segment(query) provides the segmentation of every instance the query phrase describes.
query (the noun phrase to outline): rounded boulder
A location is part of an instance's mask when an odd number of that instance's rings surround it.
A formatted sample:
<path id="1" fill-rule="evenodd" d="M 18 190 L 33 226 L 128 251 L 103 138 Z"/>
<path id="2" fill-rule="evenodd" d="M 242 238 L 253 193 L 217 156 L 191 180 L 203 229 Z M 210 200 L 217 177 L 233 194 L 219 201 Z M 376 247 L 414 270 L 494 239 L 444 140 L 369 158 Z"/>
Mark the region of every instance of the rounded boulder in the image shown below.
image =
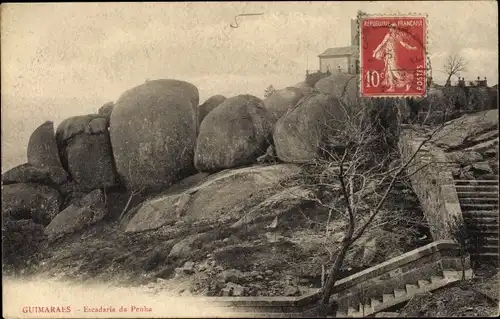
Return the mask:
<path id="1" fill-rule="evenodd" d="M 12 220 L 32 219 L 36 223 L 46 225 L 58 214 L 62 203 L 62 197 L 58 191 L 48 186 L 29 183 L 17 183 L 19 184 L 4 185 L 2 188 L 2 218 Z"/>
<path id="2" fill-rule="evenodd" d="M 313 92 L 313 87 L 309 85 L 305 80 L 294 85 L 294 87 L 300 89 L 303 95 L 307 95 Z"/>
<path id="3" fill-rule="evenodd" d="M 9 170 L 2 175 L 2 184 L 5 185 L 19 183 L 35 183 L 49 185 L 61 185 L 67 181 L 67 173 L 62 167 L 58 166 L 41 167 L 35 166 L 31 164 L 26 163 L 17 166 Z"/>
<path id="4" fill-rule="evenodd" d="M 103 187 L 110 187 L 116 184 L 116 173 L 114 167 L 113 155 L 107 127 L 106 119 L 97 115 L 88 115 L 72 117 L 62 122 L 57 129 L 56 138 L 58 142 L 63 163 L 73 179 L 79 186 L 83 190 L 90 190 Z"/>
<path id="5" fill-rule="evenodd" d="M 275 126 L 273 136 L 276 152 L 279 159 L 285 162 L 292 163 L 305 163 L 316 159 L 321 150 L 324 139 L 331 126 L 337 129 L 342 129 L 342 124 L 345 120 L 346 114 L 338 99 L 330 95 L 324 94 L 317 94 L 309 96 L 296 105 L 295 108 L 279 119 Z"/>
<path id="6" fill-rule="evenodd" d="M 340 99 L 344 96 L 348 83 L 352 82 L 356 83 L 358 75 L 349 74 L 345 73 L 337 73 L 339 74 L 334 74 L 324 78 L 320 79 L 314 86 L 317 91 L 322 94 L 329 94 Z"/>
<path id="7" fill-rule="evenodd" d="M 261 99 L 251 95 L 239 95 L 226 100 L 206 116 L 201 124 L 195 152 L 195 166 L 200 171 L 211 172 L 255 163 L 258 157 L 265 153 L 270 141 L 272 125 L 268 112 Z"/>
<path id="8" fill-rule="evenodd" d="M 315 86 L 316 91 L 322 94 L 327 94 L 339 99 L 343 106 L 350 112 L 358 113 L 358 110 L 371 107 L 373 99 L 360 97 L 359 92 L 358 77 L 357 75 L 342 73 L 333 74 L 318 81 Z"/>
<path id="9" fill-rule="evenodd" d="M 123 93 L 115 104 L 110 121 L 110 136 L 117 172 L 128 189 L 143 189 L 156 190 L 170 185 L 188 175 L 194 171 L 193 158 L 197 132 L 197 111 L 199 99 L 198 89 L 193 85 L 187 82 L 168 79 L 163 79 L 146 82 Z"/>
<path id="10" fill-rule="evenodd" d="M 210 112 L 227 99 L 225 96 L 221 95 L 215 95 L 206 100 L 205 102 L 198 107 L 198 125 L 200 125 L 202 121 L 206 116 L 209 112 Z"/>
<path id="11" fill-rule="evenodd" d="M 263 102 L 267 109 L 269 113 L 270 117 L 274 124 L 277 120 L 287 113 L 288 110 L 294 107 L 297 103 L 304 95 L 301 90 L 301 89 L 293 87 L 287 87 L 287 88 L 279 90 L 274 93 L 270 96 L 263 100 Z"/>
<path id="12" fill-rule="evenodd" d="M 27 148 L 27 158 L 29 164 L 40 167 L 47 167 L 54 166 L 63 168 L 59 157 L 58 149 L 55 137 L 54 126 L 54 122 L 48 121 L 41 125 L 31 134 Z"/>
<path id="13" fill-rule="evenodd" d="M 114 107 L 114 102 L 111 101 L 106 103 L 98 109 L 98 115 L 102 116 L 102 117 L 106 118 L 107 124 L 109 127 L 109 122 L 112 111 Z"/>

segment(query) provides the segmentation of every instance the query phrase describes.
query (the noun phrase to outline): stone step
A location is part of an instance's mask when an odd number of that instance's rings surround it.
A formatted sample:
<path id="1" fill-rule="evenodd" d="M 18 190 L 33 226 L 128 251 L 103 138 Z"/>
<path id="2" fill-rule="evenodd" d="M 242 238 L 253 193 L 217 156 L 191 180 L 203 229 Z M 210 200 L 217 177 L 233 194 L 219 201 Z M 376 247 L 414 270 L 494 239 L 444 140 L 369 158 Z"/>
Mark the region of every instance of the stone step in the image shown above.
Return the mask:
<path id="1" fill-rule="evenodd" d="M 471 256 L 471 260 L 475 261 L 477 263 L 487 262 L 488 263 L 493 263 L 497 265 L 499 264 L 499 254 L 497 253 L 471 253 L 470 256 Z"/>
<path id="2" fill-rule="evenodd" d="M 499 249 L 498 245 L 482 245 L 484 246 L 475 247 L 474 250 L 475 253 L 494 253 L 498 254 L 499 250 Z"/>
<path id="3" fill-rule="evenodd" d="M 491 230 L 497 230 L 497 232 L 499 228 L 499 224 L 497 223 L 484 223 L 476 222 L 474 223 L 468 223 L 466 224 L 467 228 L 471 230 L 472 231 Z"/>
<path id="4" fill-rule="evenodd" d="M 457 194 L 459 198 L 492 198 L 498 200 L 499 196 L 498 192 L 492 191 L 467 191 L 457 190 Z"/>
<path id="5" fill-rule="evenodd" d="M 455 280 L 460 280 L 462 277 L 462 271 L 452 270 L 443 270 L 442 272 L 445 279 L 452 281 Z M 465 271 L 465 277 L 468 278 L 472 278 L 472 269 L 469 269 Z"/>
<path id="6" fill-rule="evenodd" d="M 490 252 L 485 252 L 481 253 L 477 252 L 471 252 L 470 255 L 472 259 L 477 260 L 486 260 L 490 261 L 492 260 L 497 262 L 498 264 L 499 255 L 498 253 Z"/>
<path id="7" fill-rule="evenodd" d="M 431 283 L 434 283 L 442 281 L 445 278 L 441 275 L 432 275 L 430 279 Z"/>
<path id="8" fill-rule="evenodd" d="M 463 211 L 462 213 L 464 217 L 468 216 L 479 217 L 498 217 L 499 215 L 499 214 L 498 210 L 490 210 L 492 211 L 486 210 L 466 210 L 468 211 Z"/>
<path id="9" fill-rule="evenodd" d="M 370 306 L 374 309 L 378 307 L 382 304 L 382 301 L 375 298 L 372 298 L 370 301 Z"/>
<path id="10" fill-rule="evenodd" d="M 481 174 L 480 177 L 481 180 L 491 180 L 498 181 L 499 177 L 497 174 Z"/>
<path id="11" fill-rule="evenodd" d="M 362 305 L 363 304 L 356 305 L 352 307 L 340 309 L 336 312 L 336 317 L 362 317 L 373 316 L 373 314 L 379 312 L 408 300 L 416 294 L 437 289 L 450 283 L 461 279 L 462 275 L 462 271 L 446 270 L 437 275 L 431 276 L 429 280 L 419 279 L 416 284 L 406 284 L 404 289 L 397 288 L 393 290 L 393 293 L 383 294 L 380 299 L 378 298 L 371 298 L 368 304 Z M 465 272 L 466 278 L 472 278 L 472 270 L 469 269 Z"/>
<path id="12" fill-rule="evenodd" d="M 498 216 L 494 217 L 488 217 L 472 215 L 465 214 L 463 215 L 464 219 L 464 220 L 467 225 L 470 224 L 473 226 L 478 223 L 480 224 L 497 225 L 499 224 L 499 220 Z"/>
<path id="13" fill-rule="evenodd" d="M 364 312 L 363 312 L 362 308 L 363 308 L 361 304 L 359 304 L 354 307 L 349 307 L 347 311 L 347 316 L 350 317 L 362 317 Z"/>
<path id="14" fill-rule="evenodd" d="M 418 280 L 417 283 L 420 288 L 424 288 L 432 284 L 433 283 L 429 280 Z"/>
<path id="15" fill-rule="evenodd" d="M 496 205 L 497 208 L 498 206 L 498 202 L 499 202 L 498 198 L 478 197 L 459 197 L 459 200 L 461 204 L 487 204 Z"/>
<path id="16" fill-rule="evenodd" d="M 460 192 L 476 192 L 478 191 L 483 192 L 494 192 L 498 193 L 498 189 L 499 190 L 497 185 L 468 185 L 463 184 L 459 185 L 455 185 L 455 186 L 457 193 Z"/>
<path id="17" fill-rule="evenodd" d="M 489 245 L 498 246 L 499 242 L 499 238 L 498 237 L 488 236 L 475 236 L 471 238 L 471 245 Z"/>
<path id="18" fill-rule="evenodd" d="M 388 303 L 392 301 L 392 300 L 396 298 L 395 297 L 393 293 L 391 294 L 383 294 L 382 297 L 382 303 Z"/>
<path id="19" fill-rule="evenodd" d="M 487 224 L 494 223 L 498 223 L 499 217 L 498 212 L 492 211 L 478 211 L 484 213 L 482 214 L 475 211 L 474 210 L 471 214 L 471 211 L 465 211 L 462 213 L 464 220 L 467 220 L 472 223 L 478 223 L 476 222 Z M 488 214 L 484 214 L 485 213 L 490 213 Z M 480 222 L 483 221 L 485 222 Z"/>
<path id="20" fill-rule="evenodd" d="M 419 290 L 419 286 L 414 284 L 406 284 L 405 287 L 407 294 L 413 295 L 417 293 Z"/>
<path id="21" fill-rule="evenodd" d="M 469 227 L 467 230 L 471 237 L 474 238 L 474 237 L 479 238 L 483 238 L 498 237 L 499 233 L 499 232 L 498 228 L 485 228 Z"/>
<path id="22" fill-rule="evenodd" d="M 394 293 L 395 298 L 399 298 L 405 295 L 406 294 L 406 290 L 404 289 L 395 288 L 393 293 Z"/>
<path id="23" fill-rule="evenodd" d="M 470 180 L 458 179 L 454 179 L 455 184 L 458 185 L 485 185 L 489 186 L 490 185 L 494 185 L 498 186 L 498 176 L 497 179 L 484 179 L 476 180 L 478 179 Z"/>
<path id="24" fill-rule="evenodd" d="M 494 204 L 484 204 L 470 203 L 472 204 L 466 203 L 461 204 L 461 206 L 462 210 L 470 211 L 468 210 L 481 210 L 494 211 L 498 211 L 498 203 Z"/>

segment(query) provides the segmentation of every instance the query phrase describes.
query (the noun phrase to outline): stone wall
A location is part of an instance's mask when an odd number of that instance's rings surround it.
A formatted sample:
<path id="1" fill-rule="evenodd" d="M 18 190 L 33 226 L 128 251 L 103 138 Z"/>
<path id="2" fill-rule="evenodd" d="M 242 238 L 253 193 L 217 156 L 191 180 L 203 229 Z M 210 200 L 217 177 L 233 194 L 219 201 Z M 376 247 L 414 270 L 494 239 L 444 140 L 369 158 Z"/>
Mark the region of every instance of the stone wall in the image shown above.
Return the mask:
<path id="1" fill-rule="evenodd" d="M 457 193 L 455 187 L 451 168 L 443 151 L 436 147 L 426 144 L 426 149 L 422 148 L 416 155 L 408 169 L 408 174 L 411 174 L 410 180 L 415 193 L 419 199 L 429 226 L 432 236 L 434 240 L 449 239 L 453 239 L 453 229 L 449 227 L 456 221 L 461 222 L 463 218 Z M 404 131 L 401 135 L 399 144 L 402 151 L 404 160 L 408 161 L 411 156 L 415 153 L 422 142 L 423 138 L 413 131 Z"/>

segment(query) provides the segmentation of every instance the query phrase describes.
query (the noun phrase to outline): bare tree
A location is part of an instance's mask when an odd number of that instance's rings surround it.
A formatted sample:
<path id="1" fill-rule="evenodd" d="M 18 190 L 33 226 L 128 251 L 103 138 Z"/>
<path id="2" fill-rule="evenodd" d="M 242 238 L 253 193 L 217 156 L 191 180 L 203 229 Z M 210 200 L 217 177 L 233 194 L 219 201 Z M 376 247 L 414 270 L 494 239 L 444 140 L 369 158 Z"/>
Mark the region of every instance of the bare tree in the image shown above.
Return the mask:
<path id="1" fill-rule="evenodd" d="M 324 123 L 316 131 L 321 133 L 321 157 L 308 165 L 308 170 L 311 174 L 308 179 L 312 187 L 316 188 L 318 196 L 312 200 L 328 210 L 326 236 L 330 233 L 328 226 L 333 214 L 340 215 L 347 219 L 347 228 L 336 252 L 330 254 L 333 263 L 327 273 L 318 310 L 321 315 L 326 315 L 331 305 L 330 301 L 336 281 L 341 279 L 343 265 L 346 257 L 353 244 L 363 236 L 368 229 L 379 229 L 386 221 L 381 217 L 391 211 L 386 202 L 397 183 L 406 181 L 410 176 L 425 168 L 429 164 L 419 164 L 415 159 L 424 145 L 430 141 L 442 126 L 429 133 L 412 154 L 403 161 L 402 151 L 397 145 L 397 136 L 401 127 L 397 113 L 397 104 L 389 100 L 378 101 L 378 106 L 358 107 L 355 111 L 347 109 L 340 101 L 336 101 L 344 110 L 345 118 Z M 337 308 L 334 302 L 333 309 Z"/>
<path id="2" fill-rule="evenodd" d="M 466 70 L 467 62 L 464 57 L 457 53 L 451 53 L 447 58 L 445 62 L 443 67 L 445 72 L 448 76 L 446 81 L 446 85 L 450 85 L 451 77 L 455 75 L 459 72 L 464 71 Z"/>

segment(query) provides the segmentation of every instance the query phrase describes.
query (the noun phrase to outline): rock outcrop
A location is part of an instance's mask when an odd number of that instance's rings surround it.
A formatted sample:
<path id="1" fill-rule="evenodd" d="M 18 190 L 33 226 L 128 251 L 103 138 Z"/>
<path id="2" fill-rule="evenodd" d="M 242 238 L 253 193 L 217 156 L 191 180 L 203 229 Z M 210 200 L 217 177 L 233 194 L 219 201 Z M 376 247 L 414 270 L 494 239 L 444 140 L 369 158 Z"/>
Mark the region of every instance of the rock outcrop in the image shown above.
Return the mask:
<path id="1" fill-rule="evenodd" d="M 356 75 L 341 73 L 333 74 L 318 81 L 315 86 L 315 90 L 322 94 L 329 95 L 339 99 L 348 114 L 359 114 L 360 109 L 368 111 L 373 109 L 377 109 L 378 103 L 376 99 L 360 97 L 358 81 L 358 76 Z M 393 102 L 404 105 L 401 100 L 396 100 Z"/>
<path id="2" fill-rule="evenodd" d="M 208 113 L 210 112 L 227 99 L 225 96 L 221 95 L 215 95 L 206 100 L 205 102 L 198 107 L 198 125 L 201 125 L 201 123 Z"/>
<path id="3" fill-rule="evenodd" d="M 40 167 L 27 163 L 16 166 L 9 170 L 2 175 L 2 184 L 5 185 L 19 183 L 34 183 L 43 184 L 51 186 L 60 185 L 67 181 L 67 173 L 62 167 L 58 166 L 52 166 Z"/>
<path id="4" fill-rule="evenodd" d="M 315 85 L 315 89 L 319 91 L 319 93 L 324 94 L 329 94 L 334 96 L 340 99 L 345 95 L 348 82 L 356 82 L 358 76 L 356 75 L 344 73 L 337 73 L 339 74 L 334 74 L 324 78 L 320 79 Z"/>
<path id="5" fill-rule="evenodd" d="M 181 193 L 177 192 L 171 195 L 162 195 L 145 202 L 138 207 L 137 212 L 126 227 L 126 232 L 136 232 L 155 229 L 167 224 L 174 224 L 182 221 L 192 223 L 196 221 L 219 222 L 226 220 L 235 222 L 241 218 L 249 208 L 255 206 L 281 189 L 279 182 L 287 178 L 296 177 L 302 170 L 295 165 L 283 164 L 270 166 L 257 166 L 223 171 L 207 177 L 205 181 L 197 186 L 188 189 Z"/>
<path id="6" fill-rule="evenodd" d="M 235 223 L 231 225 L 231 229 L 236 229 L 262 221 L 270 221 L 278 217 L 285 218 L 290 216 L 283 216 L 286 214 L 297 214 L 296 210 L 313 201 L 315 197 L 314 192 L 299 186 L 292 187 L 287 188 L 271 196 L 252 208 L 239 220 Z"/>
<path id="7" fill-rule="evenodd" d="M 472 146 L 493 137 L 498 136 L 498 110 L 489 110 L 466 115 L 465 115 L 450 122 L 436 133 L 432 140 L 434 144 L 442 148 L 446 151 L 452 151 L 458 148 L 464 148 L 468 145 Z"/>
<path id="8" fill-rule="evenodd" d="M 55 216 L 55 217 L 45 229 L 45 233 L 47 234 L 49 241 L 56 239 L 61 236 L 79 231 L 102 220 L 106 214 L 107 211 L 103 195 L 101 190 L 94 190 L 78 201 L 72 204 Z"/>
<path id="9" fill-rule="evenodd" d="M 199 171 L 210 172 L 246 165 L 254 163 L 259 156 L 265 153 L 271 138 L 271 124 L 268 113 L 263 103 L 259 98 L 249 95 L 240 95 L 226 100 L 206 116 L 201 124 L 195 152 L 195 166 Z"/>
<path id="10" fill-rule="evenodd" d="M 307 84 L 305 80 L 294 85 L 293 87 L 300 89 L 302 93 L 304 96 L 309 94 L 313 92 L 314 88 L 308 84 Z"/>
<path id="11" fill-rule="evenodd" d="M 42 225 L 35 223 L 31 220 L 7 220 L 2 223 L 2 248 L 3 264 L 9 265 L 22 266 L 26 265 L 28 261 L 34 260 L 34 255 L 44 247 L 47 241 L 47 237 L 44 233 L 44 228 Z"/>
<path id="12" fill-rule="evenodd" d="M 214 232 L 207 232 L 205 233 L 196 234 L 188 236 L 177 243 L 173 246 L 168 256 L 170 260 L 184 259 L 189 257 L 193 255 L 193 252 L 199 249 L 200 245 L 211 242 L 218 238 Z"/>
<path id="13" fill-rule="evenodd" d="M 48 186 L 29 183 L 16 183 L 18 184 L 4 185 L 2 188 L 2 218 L 13 220 L 31 219 L 36 223 L 46 225 L 58 214 L 62 203 L 62 199 L 60 193 L 56 190 Z"/>
<path id="14" fill-rule="evenodd" d="M 196 142 L 197 128 L 198 89 L 193 85 L 183 81 L 163 79 L 146 82 L 123 93 L 116 103 L 111 115 L 110 128 L 111 143 L 117 171 L 121 179 L 129 190 L 145 189 L 154 190 L 166 187 L 188 175 L 194 171 L 193 162 L 194 147 Z"/>
<path id="15" fill-rule="evenodd" d="M 57 130 L 56 137 L 63 163 L 73 179 L 79 186 L 83 190 L 90 190 L 103 187 L 110 187 L 116 184 L 116 173 L 114 167 L 113 155 L 107 127 L 106 119 L 98 115 L 89 115 L 72 117 L 65 120 L 60 124 Z"/>
<path id="16" fill-rule="evenodd" d="M 282 161 L 292 163 L 304 163 L 316 159 L 322 147 L 323 142 L 328 130 L 328 126 L 338 129 L 342 129 L 342 125 L 345 119 L 346 114 L 338 99 L 326 94 L 316 94 L 306 98 L 293 109 L 284 116 L 278 120 L 275 126 L 273 138 L 278 158 Z"/>
<path id="17" fill-rule="evenodd" d="M 114 102 L 106 102 L 98 111 L 98 115 L 102 116 L 102 117 L 106 118 L 107 124 L 107 126 L 109 126 L 111 114 L 114 107 Z"/>
<path id="18" fill-rule="evenodd" d="M 293 87 L 288 87 L 284 89 L 278 90 L 265 99 L 264 98 L 263 102 L 269 113 L 271 120 L 273 124 L 280 118 L 287 113 L 287 111 L 294 107 L 297 103 L 304 95 L 301 89 Z"/>
<path id="19" fill-rule="evenodd" d="M 29 164 L 44 168 L 53 166 L 62 168 L 55 136 L 53 122 L 47 121 L 41 125 L 31 134 L 27 148 L 27 159 Z"/>

